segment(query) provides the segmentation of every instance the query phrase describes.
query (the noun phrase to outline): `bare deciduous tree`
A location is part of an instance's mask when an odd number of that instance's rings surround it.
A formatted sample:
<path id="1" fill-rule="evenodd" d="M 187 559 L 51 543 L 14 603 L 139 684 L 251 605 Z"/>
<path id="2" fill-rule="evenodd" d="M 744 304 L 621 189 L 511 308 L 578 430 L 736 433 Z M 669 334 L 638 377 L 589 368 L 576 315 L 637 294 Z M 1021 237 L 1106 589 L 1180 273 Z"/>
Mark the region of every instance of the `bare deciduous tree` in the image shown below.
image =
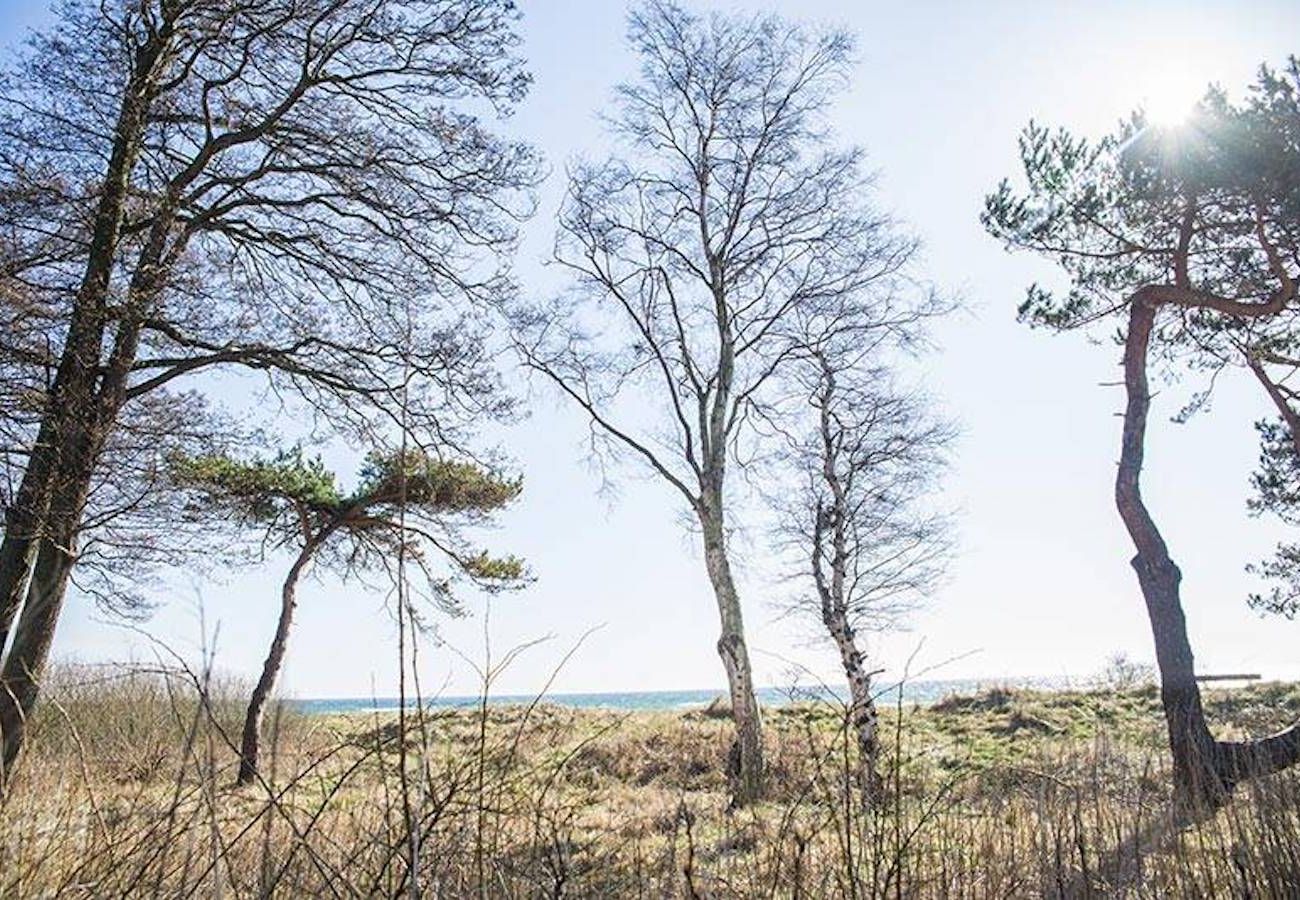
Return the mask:
<path id="1" fill-rule="evenodd" d="M 652 0 L 630 14 L 629 43 L 641 62 L 640 79 L 620 87 L 609 124 L 628 156 L 574 167 L 560 219 L 556 258 L 577 280 L 573 292 L 520 321 L 520 348 L 528 367 L 540 373 L 588 415 L 599 446 L 618 449 L 644 465 L 679 494 L 701 532 L 706 567 L 722 626 L 717 648 L 726 671 L 737 735 L 731 761 L 735 802 L 753 802 L 763 791 L 763 744 L 742 609 L 728 546 L 729 463 L 751 451 L 774 378 L 797 357 L 800 323 L 893 276 L 913 248 L 862 202 L 868 187 L 859 150 L 834 148 L 827 123 L 828 105 L 845 84 L 853 42 L 842 32 L 813 33 L 773 17 L 697 17 L 669 2 Z"/>
<path id="2" fill-rule="evenodd" d="M 793 387 L 800 404 L 784 429 L 788 447 L 781 460 L 799 487 L 793 494 L 776 496 L 778 544 L 795 559 L 796 582 L 813 586 L 796 592 L 792 612 L 813 615 L 835 646 L 849 687 L 848 717 L 858 744 L 858 773 L 866 804 L 879 797 L 879 741 L 872 669 L 861 638 L 867 633 L 894 627 L 934 589 L 943 574 L 951 548 L 949 515 L 936 506 L 932 494 L 945 463 L 953 428 L 929 415 L 925 395 L 901 387 L 884 359 L 897 338 L 914 339 L 920 319 L 885 329 L 839 330 L 807 339 L 803 365 L 793 373 Z"/>
<path id="3" fill-rule="evenodd" d="M 0 554 L 0 623 L 15 623 L 0 680 L 0 718 L 7 772 L 18 751 L 74 564 L 89 493 L 127 408 L 143 397 L 208 372 L 236 367 L 266 374 L 271 390 L 299 397 L 326 424 L 365 433 L 392 426 L 450 441 L 464 415 L 499 411 L 501 401 L 478 338 L 479 313 L 464 300 L 494 301 L 512 288 L 494 255 L 509 249 L 536 172 L 531 151 L 487 132 L 475 112 L 507 112 L 529 82 L 515 55 L 514 8 L 507 0 L 155 0 L 136 2 L 74 0 L 61 6 L 54 28 L 39 35 L 0 83 L 0 201 L 6 204 L 5 290 L 20 291 L 47 322 L 54 373 L 24 434 L 20 480 L 8 505 Z"/>

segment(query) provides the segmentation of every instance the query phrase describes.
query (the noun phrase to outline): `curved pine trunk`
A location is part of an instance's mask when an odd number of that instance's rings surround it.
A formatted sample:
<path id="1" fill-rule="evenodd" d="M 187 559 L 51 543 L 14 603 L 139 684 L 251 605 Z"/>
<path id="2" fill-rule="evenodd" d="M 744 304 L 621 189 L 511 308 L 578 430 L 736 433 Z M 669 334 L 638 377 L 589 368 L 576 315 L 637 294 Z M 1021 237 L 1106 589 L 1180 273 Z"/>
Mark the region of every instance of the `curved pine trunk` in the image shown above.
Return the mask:
<path id="1" fill-rule="evenodd" d="M 241 737 L 240 765 L 237 780 L 238 785 L 250 784 L 258 774 L 261 731 L 266 703 L 272 694 L 285 656 L 288 637 L 296 607 L 296 587 L 301 575 L 305 570 L 320 542 L 317 538 L 303 547 L 282 584 L 281 606 L 277 627 L 258 681 L 250 697 Z"/>
<path id="2" fill-rule="evenodd" d="M 1279 771 L 1300 762 L 1300 724 L 1263 739 L 1237 742 L 1216 740 L 1207 726 L 1180 594 L 1181 574 L 1141 496 L 1140 482 L 1150 397 L 1147 375 L 1147 359 L 1158 306 L 1140 292 L 1132 298 L 1124 356 L 1124 372 L 1127 397 L 1120 458 L 1115 487 L 1116 505 L 1137 551 L 1132 561 L 1144 598 L 1153 635 L 1161 681 L 1161 693 L 1172 759 L 1176 802 L 1185 809 L 1213 809 L 1223 803 L 1238 781 Z"/>
<path id="3" fill-rule="evenodd" d="M 705 510 L 700 516 L 704 537 L 706 565 L 719 609 L 721 628 L 717 649 L 727 675 L 736 738 L 732 749 L 729 775 L 732 780 L 733 805 L 742 806 L 759 800 L 763 792 L 764 764 L 761 711 L 755 696 L 751 664 L 744 635 L 743 617 L 739 597 L 730 568 L 720 514 Z"/>

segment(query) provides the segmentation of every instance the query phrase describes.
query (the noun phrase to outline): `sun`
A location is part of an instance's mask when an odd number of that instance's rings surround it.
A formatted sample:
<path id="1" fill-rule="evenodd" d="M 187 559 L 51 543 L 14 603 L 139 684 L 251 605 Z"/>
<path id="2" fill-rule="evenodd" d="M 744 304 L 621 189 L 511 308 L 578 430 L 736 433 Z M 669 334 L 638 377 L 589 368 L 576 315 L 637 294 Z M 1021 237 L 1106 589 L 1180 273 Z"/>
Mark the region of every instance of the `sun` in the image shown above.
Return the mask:
<path id="1" fill-rule="evenodd" d="M 1174 128 L 1186 122 L 1202 95 L 1205 86 L 1189 71 L 1173 67 L 1164 67 L 1147 82 L 1142 104 L 1148 123 L 1159 128 Z"/>

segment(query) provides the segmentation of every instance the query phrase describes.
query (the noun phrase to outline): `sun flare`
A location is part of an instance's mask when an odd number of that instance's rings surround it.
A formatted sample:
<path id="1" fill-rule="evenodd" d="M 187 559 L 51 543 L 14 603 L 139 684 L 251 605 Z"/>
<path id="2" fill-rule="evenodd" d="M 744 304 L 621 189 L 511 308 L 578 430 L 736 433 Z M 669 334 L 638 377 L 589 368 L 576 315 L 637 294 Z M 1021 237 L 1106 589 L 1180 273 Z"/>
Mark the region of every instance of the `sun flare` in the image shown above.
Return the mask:
<path id="1" fill-rule="evenodd" d="M 1164 69 L 1148 82 L 1142 103 L 1148 123 L 1161 128 L 1171 128 L 1183 124 L 1191 114 L 1202 94 L 1204 86 L 1191 72 L 1170 67 Z"/>

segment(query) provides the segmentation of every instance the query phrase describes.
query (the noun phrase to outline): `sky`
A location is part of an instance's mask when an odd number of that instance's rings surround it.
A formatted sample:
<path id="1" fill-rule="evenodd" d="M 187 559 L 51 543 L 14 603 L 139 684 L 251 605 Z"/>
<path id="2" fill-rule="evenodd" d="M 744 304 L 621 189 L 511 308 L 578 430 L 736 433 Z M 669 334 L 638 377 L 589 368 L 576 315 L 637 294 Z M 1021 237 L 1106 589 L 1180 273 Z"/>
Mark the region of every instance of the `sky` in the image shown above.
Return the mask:
<path id="1" fill-rule="evenodd" d="M 693 2 L 696 10 L 770 11 L 813 24 L 842 24 L 858 34 L 860 62 L 833 118 L 840 141 L 863 146 L 880 177 L 874 203 L 903 219 L 925 244 L 919 271 L 965 305 L 934 331 L 939 350 L 924 361 L 923 381 L 962 430 L 941 500 L 959 511 L 959 552 L 946 582 L 903 632 L 871 638 L 870 648 L 890 677 L 1088 677 L 1117 652 L 1143 662 L 1153 657 L 1141 596 L 1128 562 L 1132 553 L 1111 501 L 1122 402 L 1116 348 L 1107 342 L 1031 330 L 1015 321 L 1015 309 L 1030 281 L 1061 282 L 1043 260 L 1006 253 L 978 224 L 982 198 L 1002 177 L 1017 174 L 1016 136 L 1031 119 L 1099 137 L 1135 106 L 1188 95 L 1212 81 L 1239 95 L 1261 62 L 1280 64 L 1296 47 L 1296 3 L 1209 3 L 927 2 Z M 526 558 L 538 580 L 527 591 L 495 598 L 466 597 L 469 617 L 438 622 L 441 639 L 420 648 L 420 674 L 426 692 L 471 693 L 479 689 L 475 666 L 534 640 L 495 680 L 501 693 L 707 689 L 726 684 L 716 652 L 717 616 L 699 551 L 670 490 L 627 465 L 616 470 L 612 495 L 584 457 L 585 422 L 538 385 L 526 420 L 491 436 L 512 455 L 525 478 L 524 496 L 485 541 Z M 1157 395 L 1143 488 L 1184 575 L 1184 602 L 1201 672 L 1256 671 L 1268 677 L 1300 678 L 1299 625 L 1248 610 L 1246 563 L 1265 556 L 1281 534 L 1276 524 L 1248 517 L 1245 502 L 1257 449 L 1252 422 L 1267 412 L 1255 386 L 1235 377 L 1220 382 L 1210 411 L 1183 425 L 1168 421 L 1200 384 L 1167 384 Z M 523 0 L 523 51 L 536 81 L 508 128 L 536 143 L 551 167 L 536 216 L 525 228 L 515 269 L 526 292 L 542 298 L 563 286 L 546 266 L 566 161 L 608 146 L 597 116 L 635 65 L 624 44 L 626 5 L 605 0 Z M 285 673 L 285 693 L 300 697 L 386 696 L 396 692 L 395 628 L 383 595 L 320 579 L 305 582 Z M 220 669 L 253 677 L 272 632 L 285 560 L 278 558 L 218 580 L 173 575 L 147 630 L 186 657 L 209 651 Z M 775 583 L 760 535 L 751 529 L 736 539 L 750 645 L 758 684 L 836 678 L 834 655 L 815 641 L 815 629 L 779 615 L 788 591 Z M 154 646 L 73 596 L 55 642 L 56 657 L 83 661 L 149 660 Z M 49 18 L 40 1 L 0 0 L 0 46 Z"/>

